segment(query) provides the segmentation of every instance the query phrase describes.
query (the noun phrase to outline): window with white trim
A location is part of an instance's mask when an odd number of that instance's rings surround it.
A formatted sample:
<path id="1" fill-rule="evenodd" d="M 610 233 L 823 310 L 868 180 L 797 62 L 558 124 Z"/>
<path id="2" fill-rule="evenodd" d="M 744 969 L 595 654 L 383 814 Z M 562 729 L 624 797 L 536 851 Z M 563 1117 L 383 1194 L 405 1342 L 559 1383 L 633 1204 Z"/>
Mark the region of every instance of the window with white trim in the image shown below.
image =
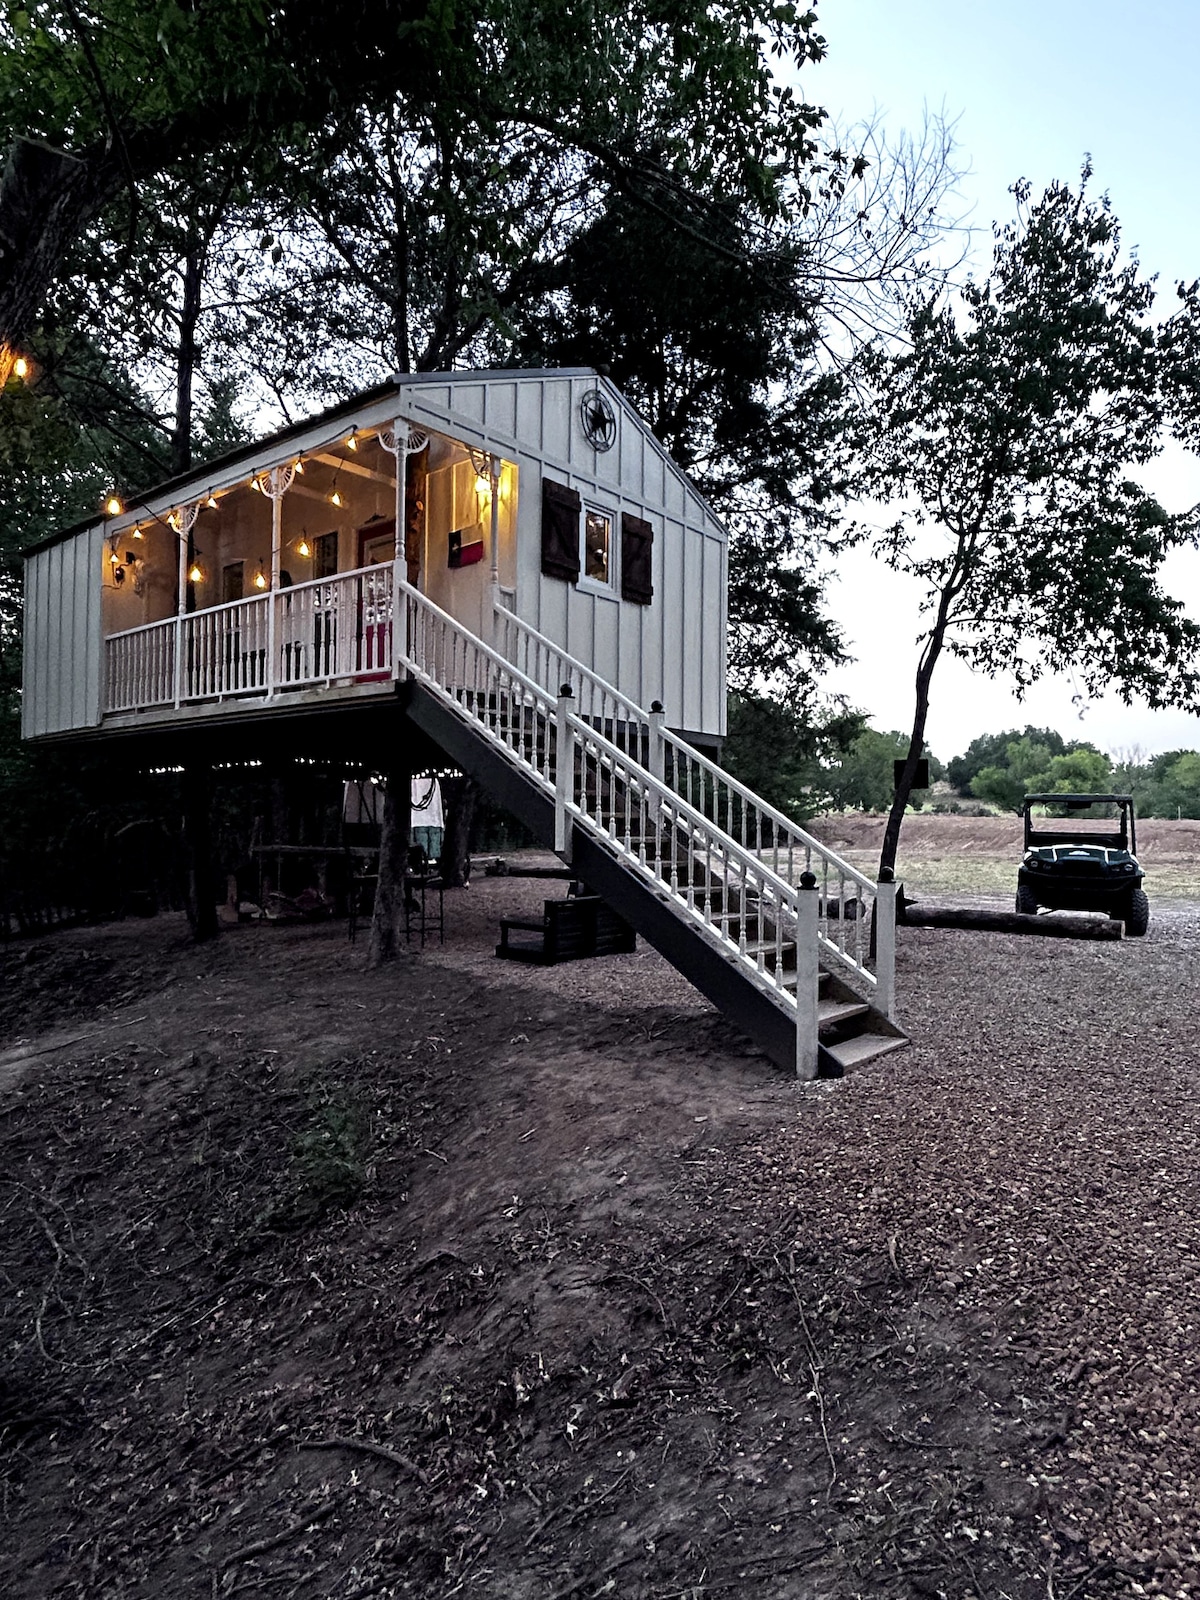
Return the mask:
<path id="1" fill-rule="evenodd" d="M 603 508 L 583 503 L 580 514 L 580 582 L 589 587 L 612 589 L 614 573 L 613 514 Z"/>

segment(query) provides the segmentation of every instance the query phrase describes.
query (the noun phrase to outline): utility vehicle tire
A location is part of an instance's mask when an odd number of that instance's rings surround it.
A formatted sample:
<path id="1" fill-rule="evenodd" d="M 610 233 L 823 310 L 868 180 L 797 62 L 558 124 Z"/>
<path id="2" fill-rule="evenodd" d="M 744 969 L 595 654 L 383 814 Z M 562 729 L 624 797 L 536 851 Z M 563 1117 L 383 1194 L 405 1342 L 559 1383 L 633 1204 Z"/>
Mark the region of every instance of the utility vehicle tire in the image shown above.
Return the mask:
<path id="1" fill-rule="evenodd" d="M 1129 937 L 1139 937 L 1147 934 L 1150 912 L 1148 898 L 1145 892 L 1138 887 L 1130 892 L 1123 916 L 1125 935 Z"/>
<path id="2" fill-rule="evenodd" d="M 1036 915 L 1038 908 L 1038 903 L 1035 893 L 1026 885 L 1021 885 L 1017 888 L 1015 907 L 1017 913 L 1027 915 Z"/>

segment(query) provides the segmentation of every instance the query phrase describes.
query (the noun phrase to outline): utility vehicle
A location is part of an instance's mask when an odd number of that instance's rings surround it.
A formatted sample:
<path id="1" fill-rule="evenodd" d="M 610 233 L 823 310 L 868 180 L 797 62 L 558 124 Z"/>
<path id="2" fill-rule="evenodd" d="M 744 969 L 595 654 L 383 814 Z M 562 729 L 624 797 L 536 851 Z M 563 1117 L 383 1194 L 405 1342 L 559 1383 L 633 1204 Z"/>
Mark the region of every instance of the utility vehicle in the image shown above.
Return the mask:
<path id="1" fill-rule="evenodd" d="M 1016 912 L 1033 915 L 1039 908 L 1096 911 L 1123 922 L 1126 936 L 1144 936 L 1149 922 L 1149 902 L 1142 886 L 1144 875 L 1137 860 L 1134 806 L 1132 796 L 1108 794 L 1027 794 L 1023 809 L 1025 854 L 1017 877 Z M 1034 807 L 1060 808 L 1066 815 L 1034 817 Z"/>

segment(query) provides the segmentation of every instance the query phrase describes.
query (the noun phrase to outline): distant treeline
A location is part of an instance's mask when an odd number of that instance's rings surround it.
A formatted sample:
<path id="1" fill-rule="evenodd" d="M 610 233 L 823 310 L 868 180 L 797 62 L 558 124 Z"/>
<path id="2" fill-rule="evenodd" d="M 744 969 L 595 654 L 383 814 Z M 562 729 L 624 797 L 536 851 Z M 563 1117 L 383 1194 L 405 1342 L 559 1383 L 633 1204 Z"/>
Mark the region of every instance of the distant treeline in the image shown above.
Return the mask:
<path id="1" fill-rule="evenodd" d="M 973 797 L 1006 810 L 1020 811 L 1025 793 L 1109 791 L 1132 794 L 1139 816 L 1163 818 L 1200 818 L 1200 751 L 1176 750 L 1143 759 L 1137 753 L 1114 759 L 1087 741 L 1066 741 L 1052 729 L 1028 726 L 1024 729 L 977 737 L 965 753 L 946 764 L 946 779 L 957 795 Z"/>
<path id="2" fill-rule="evenodd" d="M 1139 816 L 1200 818 L 1200 752 L 1180 749 L 1144 759 L 1135 753 L 1115 760 L 1088 741 L 1067 741 L 1053 729 L 1028 726 L 975 738 L 965 753 L 944 764 L 927 749 L 931 788 L 913 791 L 913 809 L 1020 811 L 1026 793 L 1116 792 L 1133 794 Z M 849 713 L 815 723 L 801 712 L 763 699 L 733 696 L 724 762 L 747 784 L 797 821 L 830 810 L 886 811 L 892 802 L 894 762 L 907 754 L 908 735 L 869 727 L 862 717 Z"/>

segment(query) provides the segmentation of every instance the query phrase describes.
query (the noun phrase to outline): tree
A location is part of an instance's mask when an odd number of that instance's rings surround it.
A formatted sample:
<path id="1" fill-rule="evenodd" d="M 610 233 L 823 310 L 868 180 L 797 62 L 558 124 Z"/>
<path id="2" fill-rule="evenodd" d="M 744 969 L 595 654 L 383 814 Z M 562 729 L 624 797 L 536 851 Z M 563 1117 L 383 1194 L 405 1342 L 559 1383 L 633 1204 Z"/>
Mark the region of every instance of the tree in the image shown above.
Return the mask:
<path id="1" fill-rule="evenodd" d="M 1005 769 L 1008 764 L 1007 748 L 1016 742 L 1025 741 L 1045 747 L 1050 755 L 1060 754 L 1067 748 L 1064 739 L 1056 730 L 1027 725 L 1024 730 L 1011 730 L 995 734 L 983 734 L 973 740 L 964 754 L 952 758 L 947 764 L 947 778 L 951 786 L 959 795 L 966 796 L 977 792 L 972 787 L 973 781 L 985 767 L 998 766 Z"/>
<path id="2" fill-rule="evenodd" d="M 1023 808 L 1025 796 L 1030 793 L 1078 793 L 1108 791 L 1112 785 L 1113 775 L 1110 760 L 1092 745 L 1075 742 L 1054 754 L 1050 745 L 1025 736 L 1009 744 L 1004 753 L 1004 762 L 981 769 L 972 782 L 971 794 L 1018 814 Z"/>
<path id="3" fill-rule="evenodd" d="M 826 809 L 830 802 L 828 768 L 847 752 L 864 727 L 860 714 L 836 709 L 818 720 L 797 704 L 744 692 L 729 695 L 728 735 L 722 753 L 724 764 L 733 776 L 793 820 L 801 822 Z"/>
<path id="4" fill-rule="evenodd" d="M 833 807 L 838 810 L 855 809 L 871 812 L 884 812 L 891 806 L 895 791 L 894 780 L 895 761 L 904 758 L 908 745 L 907 736 L 896 731 L 882 732 L 865 727 L 853 741 L 844 756 L 826 771 L 825 778 Z M 943 769 L 926 748 L 924 755 L 930 761 L 930 778 L 936 782 Z M 927 790 L 913 790 L 909 797 L 917 810 L 923 805 Z"/>
<path id="5" fill-rule="evenodd" d="M 472 0 L 447 11 L 406 0 L 382 0 L 365 32 L 359 5 L 330 0 L 319 9 L 291 0 L 270 8 L 245 0 L 198 8 L 177 0 L 149 9 L 133 0 L 101 0 L 89 7 L 35 0 L 15 14 L 0 57 L 0 135 L 12 148 L 0 191 L 0 343 L 14 345 L 33 324 L 66 248 L 114 196 L 194 161 L 217 165 L 230 148 L 253 147 L 256 162 L 267 166 L 283 148 L 302 148 L 359 108 L 400 101 L 415 111 L 433 105 L 444 127 L 532 129 L 620 184 L 659 165 L 658 194 L 670 193 L 685 163 L 696 194 L 754 188 L 768 205 L 781 175 L 804 166 L 819 113 L 772 75 L 772 56 L 796 65 L 824 52 L 814 12 L 741 0 L 661 8 L 645 1 L 617 8 L 600 0 L 584 0 L 568 9 Z"/>
<path id="6" fill-rule="evenodd" d="M 1116 688 L 1126 700 L 1140 694 L 1153 706 L 1195 703 L 1200 630 L 1160 586 L 1162 560 L 1192 532 L 1189 519 L 1170 515 L 1128 474 L 1157 455 L 1164 412 L 1160 342 L 1149 318 L 1154 286 L 1132 265 L 1119 264 L 1119 231 L 1106 200 L 1089 199 L 1087 167 L 1077 192 L 1056 182 L 1031 206 L 1028 184 L 1017 184 L 1018 221 L 996 231 L 992 272 L 983 283 L 970 282 L 957 299 L 925 295 L 912 303 L 904 347 L 872 347 L 861 366 L 870 397 L 861 420 L 866 482 L 876 497 L 906 507 L 873 544 L 883 561 L 924 581 L 928 622 L 916 673 L 914 716 L 905 769 L 885 831 L 880 871 L 894 869 L 901 822 L 921 750 L 935 667 L 947 648 L 984 672 L 1012 671 L 1021 690 L 1043 671 L 1074 667 L 1089 691 Z"/>

